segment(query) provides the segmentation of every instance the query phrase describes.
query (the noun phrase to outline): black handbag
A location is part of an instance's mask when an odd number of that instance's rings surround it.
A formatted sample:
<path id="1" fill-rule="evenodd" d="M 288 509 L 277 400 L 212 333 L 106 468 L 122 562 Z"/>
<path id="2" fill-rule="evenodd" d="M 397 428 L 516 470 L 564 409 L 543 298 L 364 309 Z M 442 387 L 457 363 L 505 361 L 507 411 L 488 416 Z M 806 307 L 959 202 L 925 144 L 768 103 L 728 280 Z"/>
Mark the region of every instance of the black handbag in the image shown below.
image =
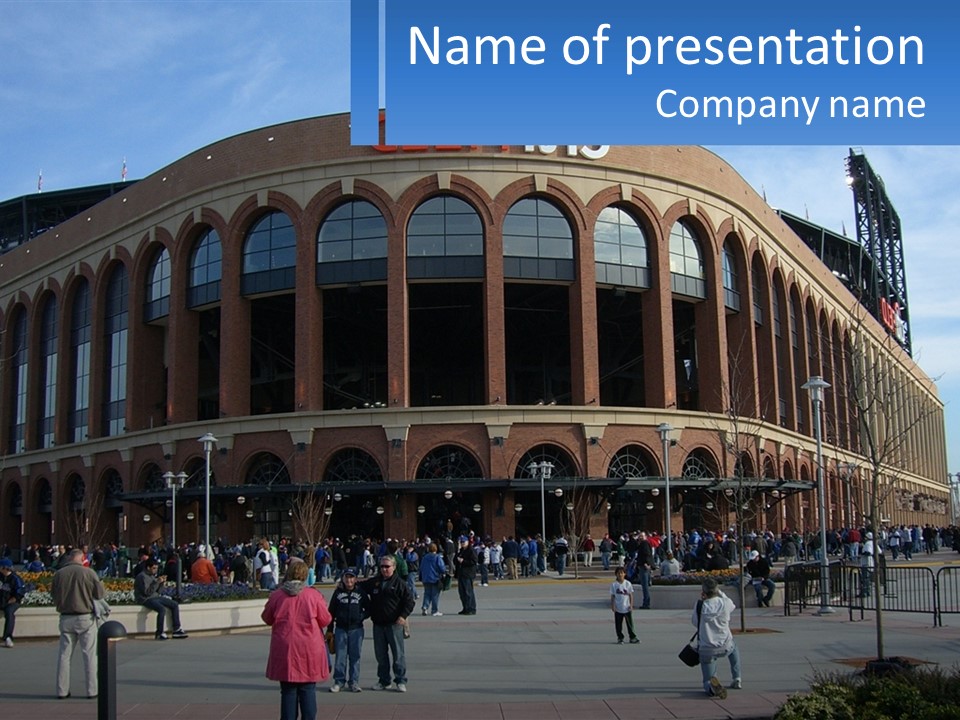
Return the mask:
<path id="1" fill-rule="evenodd" d="M 698 647 L 693 644 L 696 642 L 699 634 L 699 626 L 702 608 L 702 600 L 697 602 L 698 629 L 684 646 L 678 655 L 679 659 L 685 664 L 690 667 L 694 667 L 700 664 Z"/>
<path id="2" fill-rule="evenodd" d="M 694 667 L 699 665 L 699 649 L 692 644 L 697 639 L 698 633 L 695 633 L 687 644 L 685 644 L 678 656 L 683 663 L 690 667 Z"/>

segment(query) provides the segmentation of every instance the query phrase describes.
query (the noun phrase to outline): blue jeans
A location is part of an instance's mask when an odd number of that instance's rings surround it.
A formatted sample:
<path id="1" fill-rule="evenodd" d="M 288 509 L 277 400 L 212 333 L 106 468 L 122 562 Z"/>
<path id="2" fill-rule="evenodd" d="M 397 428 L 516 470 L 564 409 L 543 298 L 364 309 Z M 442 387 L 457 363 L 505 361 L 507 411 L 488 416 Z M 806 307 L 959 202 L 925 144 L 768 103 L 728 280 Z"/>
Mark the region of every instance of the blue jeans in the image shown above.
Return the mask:
<path id="1" fill-rule="evenodd" d="M 362 627 L 349 630 L 344 630 L 338 627 L 335 630 L 335 642 L 336 656 L 333 675 L 334 683 L 339 685 L 350 684 L 360 684 L 360 671 L 361 649 L 364 636 L 364 631 Z"/>
<path id="2" fill-rule="evenodd" d="M 757 596 L 758 604 L 769 603 L 773 596 L 775 591 L 775 582 L 768 578 L 758 580 L 753 582 L 754 588 Z"/>
<path id="3" fill-rule="evenodd" d="M 565 568 L 566 562 L 566 554 L 561 554 L 557 553 L 555 557 L 555 567 L 558 574 L 562 576 Z"/>
<path id="4" fill-rule="evenodd" d="M 429 583 L 424 582 L 423 585 L 423 597 L 422 608 L 432 613 L 439 612 L 439 608 L 440 586 L 439 582 Z"/>
<path id="5" fill-rule="evenodd" d="M 650 595 L 651 570 L 649 568 L 640 566 L 637 570 L 637 576 L 638 582 L 642 590 L 642 608 L 649 609 L 651 600 Z"/>
<path id="6" fill-rule="evenodd" d="M 611 564 L 611 552 L 601 552 L 601 559 L 602 565 L 604 570 L 610 570 Z"/>
<path id="7" fill-rule="evenodd" d="M 15 626 L 15 614 L 21 604 L 17 603 L 7 603 L 3 607 L 5 622 L 4 626 L 3 639 L 13 638 Z"/>
<path id="8" fill-rule="evenodd" d="M 156 634 L 163 633 L 165 620 L 166 610 L 170 608 L 172 615 L 172 630 L 176 631 L 181 628 L 179 613 L 179 606 L 175 601 L 168 597 L 164 596 L 159 596 L 145 600 L 142 605 L 157 612 L 156 630 Z"/>
<path id="9" fill-rule="evenodd" d="M 316 688 L 316 683 L 312 682 L 306 683 L 296 683 L 280 681 L 281 693 L 281 707 L 280 720 L 297 720 L 299 706 L 299 716 L 301 720 L 315 720 L 317 711 Z"/>
<path id="10" fill-rule="evenodd" d="M 266 590 L 272 590 L 276 588 L 276 584 L 273 573 L 261 573 L 260 580 L 260 585 L 261 589 Z"/>
<path id="11" fill-rule="evenodd" d="M 407 584 L 415 601 L 418 599 L 418 594 L 415 583 L 416 576 L 414 572 L 409 572 L 406 579 Z"/>
<path id="12" fill-rule="evenodd" d="M 529 565 L 532 576 L 539 573 L 539 554 L 531 554 L 529 557 Z"/>
<path id="13" fill-rule="evenodd" d="M 393 659 L 392 666 L 395 682 L 406 684 L 406 671 L 403 626 L 398 624 L 384 625 L 373 624 L 373 631 L 374 648 L 377 664 L 378 681 L 385 686 L 391 684 L 391 654 Z"/>
<path id="14" fill-rule="evenodd" d="M 702 678 L 704 690 L 709 693 L 711 692 L 710 679 L 716 675 L 717 665 L 718 658 L 705 659 L 701 656 L 700 664 L 702 673 Z M 734 643 L 733 647 L 728 656 L 731 672 L 732 680 L 737 680 L 741 679 L 741 672 L 738 646 Z"/>

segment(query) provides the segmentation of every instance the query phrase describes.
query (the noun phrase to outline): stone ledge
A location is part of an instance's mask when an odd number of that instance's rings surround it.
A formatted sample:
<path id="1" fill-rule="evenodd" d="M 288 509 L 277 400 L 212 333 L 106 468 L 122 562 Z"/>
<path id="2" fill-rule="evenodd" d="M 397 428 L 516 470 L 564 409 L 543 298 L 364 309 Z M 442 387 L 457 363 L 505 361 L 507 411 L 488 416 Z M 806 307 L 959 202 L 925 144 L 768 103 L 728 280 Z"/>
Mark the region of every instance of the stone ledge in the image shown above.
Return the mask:
<path id="1" fill-rule="evenodd" d="M 696 603 L 700 599 L 701 589 L 700 585 L 652 585 L 650 589 L 652 610 L 663 609 L 670 610 L 687 609 L 692 610 Z M 737 586 L 724 586 L 720 587 L 739 607 L 742 601 Z M 782 608 L 783 598 L 782 585 L 776 585 L 771 607 L 777 606 Z M 754 591 L 750 588 L 747 592 L 747 600 L 746 605 L 748 609 L 757 607 Z M 637 608 L 642 602 L 642 591 L 635 582 L 634 587 L 634 601 Z"/>
<path id="2" fill-rule="evenodd" d="M 266 627 L 260 617 L 267 599 L 257 599 L 225 602 L 185 603 L 180 606 L 181 623 L 187 632 L 225 631 L 236 629 Z M 59 614 L 51 607 L 21 607 L 16 614 L 16 639 L 59 637 Z M 113 606 L 109 619 L 123 624 L 129 635 L 153 635 L 156 627 L 156 615 L 154 611 L 135 605 Z M 171 629 L 168 616 L 166 626 L 168 633 Z"/>

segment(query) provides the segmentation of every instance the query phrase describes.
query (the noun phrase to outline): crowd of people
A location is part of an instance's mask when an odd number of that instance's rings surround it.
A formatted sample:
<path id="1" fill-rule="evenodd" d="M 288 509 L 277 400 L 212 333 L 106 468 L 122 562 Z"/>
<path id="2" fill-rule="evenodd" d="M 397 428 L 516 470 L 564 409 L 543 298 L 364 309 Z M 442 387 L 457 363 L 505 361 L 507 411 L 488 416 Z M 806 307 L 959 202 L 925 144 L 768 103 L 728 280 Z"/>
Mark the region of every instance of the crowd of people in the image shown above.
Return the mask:
<path id="1" fill-rule="evenodd" d="M 106 577 L 133 577 L 136 602 L 157 613 L 155 639 L 186 638 L 176 599 L 160 591 L 166 581 L 252 584 L 271 592 L 262 619 L 273 628 L 266 676 L 281 684 L 281 718 L 308 720 L 316 715 L 315 684 L 332 676 L 331 692 L 360 692 L 360 661 L 366 620 L 371 622 L 378 677 L 373 689 L 406 692 L 407 680 L 404 640 L 410 636 L 410 618 L 419 599 L 422 616 L 441 617 L 440 596 L 455 577 L 462 615 L 478 614 L 475 586 L 534 577 L 551 570 L 563 577 L 572 553 L 585 568 L 592 568 L 596 554 L 604 571 L 616 565 L 609 595 L 618 643 L 640 643 L 631 611 L 651 607 L 650 585 L 653 575 L 668 576 L 687 571 L 723 570 L 743 561 L 760 606 L 769 606 L 775 588 L 770 576 L 773 563 L 821 559 L 820 535 L 813 531 L 749 531 L 739 540 L 731 528 L 722 533 L 698 529 L 674 533 L 669 544 L 663 535 L 641 531 L 603 536 L 597 543 L 588 534 L 574 547 L 561 535 L 546 543 L 539 535 L 507 536 L 499 540 L 470 533 L 406 541 L 330 537 L 314 547 L 282 538 L 275 544 L 265 537 L 231 545 L 218 539 L 208 551 L 202 544 L 188 543 L 174 550 L 156 542 L 133 550 L 121 544 L 77 548 L 33 545 L 21 552 L 23 572 L 56 570 L 51 590 L 60 618 L 60 643 L 56 684 L 58 698 L 70 697 L 70 661 L 76 649 L 82 651 L 87 697 L 97 696 L 95 642 Z M 864 594 L 870 591 L 875 549 L 895 560 L 948 547 L 960 552 L 960 528 L 911 525 L 883 527 L 877 532 L 864 527 L 831 529 L 827 534 L 827 553 L 862 565 Z M 706 583 L 692 620 L 698 629 L 704 688 L 708 695 L 723 696 L 727 690 L 716 679 L 716 660 L 729 658 L 733 689 L 741 686 L 739 654 L 727 627 L 733 604 L 712 579 Z M 5 611 L 2 647 L 13 647 L 15 616 L 26 591 L 7 546 L 0 548 L 0 603 Z M 319 583 L 334 583 L 328 602 L 313 586 Z M 333 635 L 331 648 L 322 640 L 325 628 Z M 169 634 L 165 625 L 168 612 L 172 620 Z M 641 598 L 634 604 L 635 585 Z M 422 585 L 422 599 L 415 581 Z"/>

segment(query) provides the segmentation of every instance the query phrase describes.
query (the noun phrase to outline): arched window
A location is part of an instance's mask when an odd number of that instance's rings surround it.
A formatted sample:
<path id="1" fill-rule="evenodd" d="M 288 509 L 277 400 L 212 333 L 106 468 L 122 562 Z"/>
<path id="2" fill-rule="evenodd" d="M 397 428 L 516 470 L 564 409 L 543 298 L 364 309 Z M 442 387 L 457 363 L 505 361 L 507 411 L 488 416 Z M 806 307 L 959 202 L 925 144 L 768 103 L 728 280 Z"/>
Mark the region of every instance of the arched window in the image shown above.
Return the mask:
<path id="1" fill-rule="evenodd" d="M 462 479 L 478 479 L 484 476 L 480 465 L 476 458 L 468 451 L 456 445 L 445 445 L 430 451 L 422 460 L 416 472 L 416 480 Z"/>
<path id="2" fill-rule="evenodd" d="M 20 307 L 12 327 L 12 341 L 9 346 L 10 358 L 10 396 L 8 453 L 19 453 L 25 450 L 25 436 L 27 409 L 28 366 L 28 343 L 26 311 Z"/>
<path id="3" fill-rule="evenodd" d="M 504 220 L 503 231 L 504 275 L 511 278 L 570 280 L 576 279 L 573 257 L 573 234 L 569 223 L 557 207 L 548 201 L 540 198 L 524 198 L 511 207 Z"/>
<path id="4" fill-rule="evenodd" d="M 764 320 L 763 303 L 763 289 L 761 281 L 761 272 L 755 267 L 752 274 L 753 307 L 754 313 L 754 321 L 756 325 L 763 325 Z"/>
<path id="5" fill-rule="evenodd" d="M 671 288 L 673 292 L 691 297 L 706 298 L 705 277 L 699 244 L 696 234 L 683 221 L 679 221 L 673 225 L 670 235 L 670 256 Z"/>
<path id="6" fill-rule="evenodd" d="M 210 228 L 197 241 L 190 263 L 190 272 L 187 301 L 188 306 L 192 308 L 220 301 L 220 284 L 222 272 L 222 256 L 221 243 L 217 232 Z"/>
<path id="7" fill-rule="evenodd" d="M 246 295 L 288 289 L 295 287 L 296 237 L 292 222 L 284 212 L 274 211 L 265 215 L 257 221 L 247 234 L 243 250 L 243 274 L 241 280 L 241 292 Z"/>
<path id="8" fill-rule="evenodd" d="M 387 236 L 386 222 L 380 212 L 372 203 L 362 200 L 353 200 L 339 206 L 327 215 L 319 229 L 317 243 L 317 274 L 316 281 L 318 285 L 386 280 Z"/>
<path id="9" fill-rule="evenodd" d="M 352 484 L 368 482 L 382 482 L 383 478 L 381 471 L 376 461 L 368 452 L 355 448 L 347 448 L 337 452 L 328 463 L 323 476 L 323 481 L 348 486 Z"/>
<path id="10" fill-rule="evenodd" d="M 466 202 L 456 197 L 445 195 L 426 200 L 413 213 L 407 226 L 407 278 L 460 277 L 482 277 L 484 272 L 483 254 L 484 250 L 482 224 L 476 210 Z"/>
<path id="11" fill-rule="evenodd" d="M 649 275 L 646 237 L 637 220 L 629 213 L 620 207 L 610 206 L 600 211 L 594 233 L 594 245 L 597 279 L 598 283 L 636 287 L 649 287 Z"/>
<path id="12" fill-rule="evenodd" d="M 106 380 L 104 390 L 103 425 L 104 434 L 110 436 L 117 435 L 126 431 L 125 422 L 127 371 L 128 315 L 128 280 L 126 268 L 120 264 L 114 270 L 107 288 L 105 315 L 105 349 L 104 365 L 106 372 Z"/>
<path id="13" fill-rule="evenodd" d="M 75 380 L 68 423 L 69 427 L 69 438 L 71 442 L 81 442 L 86 440 L 88 436 L 91 353 L 91 305 L 89 285 L 83 278 L 79 283 L 73 297 L 71 308 L 71 322 L 70 335 L 72 375 Z"/>
<path id="14" fill-rule="evenodd" d="M 245 484 L 262 486 L 281 485 L 290 485 L 291 481 L 287 467 L 279 458 L 270 453 L 260 453 L 253 461 L 247 471 Z"/>
<path id="15" fill-rule="evenodd" d="M 723 281 L 725 306 L 730 309 L 736 311 L 740 311 L 740 295 L 738 287 L 738 279 L 734 255 L 728 243 L 724 243 L 722 259 L 723 265 Z"/>
<path id="16" fill-rule="evenodd" d="M 171 271 L 171 263 L 168 248 L 163 248 L 158 254 L 151 267 L 146 292 L 146 298 L 144 318 L 147 322 L 169 315 L 170 301 Z"/>
<path id="17" fill-rule="evenodd" d="M 40 369 L 41 373 L 40 386 L 42 394 L 40 406 L 41 414 L 38 423 L 38 440 L 40 448 L 48 448 L 54 446 L 55 434 L 58 354 L 57 350 L 58 333 L 57 303 L 55 297 L 49 296 L 43 307 L 40 332 Z"/>

